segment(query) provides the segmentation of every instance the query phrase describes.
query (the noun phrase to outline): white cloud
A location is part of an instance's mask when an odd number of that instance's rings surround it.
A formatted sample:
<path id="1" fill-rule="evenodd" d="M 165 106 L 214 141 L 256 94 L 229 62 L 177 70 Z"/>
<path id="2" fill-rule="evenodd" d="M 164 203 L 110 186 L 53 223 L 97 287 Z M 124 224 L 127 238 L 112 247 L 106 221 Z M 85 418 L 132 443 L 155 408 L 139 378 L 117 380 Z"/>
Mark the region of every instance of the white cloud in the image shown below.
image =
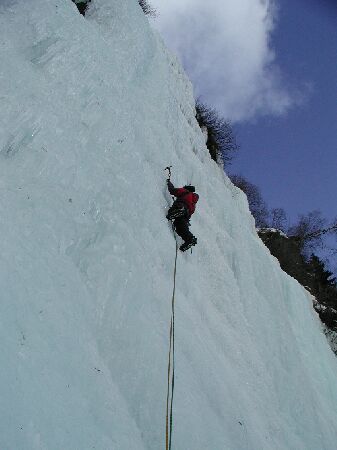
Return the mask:
<path id="1" fill-rule="evenodd" d="M 234 121 L 250 119 L 262 114 L 282 114 L 292 105 L 291 96 L 283 86 L 281 73 L 275 62 L 275 55 L 271 45 L 271 35 L 275 23 L 276 9 L 274 0 L 150 0 L 152 5 L 157 9 L 159 15 L 154 24 L 162 33 L 169 47 L 179 55 L 187 72 L 194 83 L 196 95 L 202 95 L 202 98 L 222 112 L 226 117 Z"/>

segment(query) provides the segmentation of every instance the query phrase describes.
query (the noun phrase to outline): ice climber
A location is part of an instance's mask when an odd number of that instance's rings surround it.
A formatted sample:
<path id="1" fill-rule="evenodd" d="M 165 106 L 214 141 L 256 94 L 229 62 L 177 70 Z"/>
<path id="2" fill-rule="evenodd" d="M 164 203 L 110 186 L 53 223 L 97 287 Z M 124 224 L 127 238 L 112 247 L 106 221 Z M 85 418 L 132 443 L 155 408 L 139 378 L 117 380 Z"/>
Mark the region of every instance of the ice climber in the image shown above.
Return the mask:
<path id="1" fill-rule="evenodd" d="M 190 223 L 189 220 L 194 211 L 199 198 L 199 195 L 195 193 L 195 186 L 187 185 L 181 188 L 175 188 L 170 179 L 167 179 L 167 184 L 170 194 L 176 197 L 175 201 L 168 211 L 167 218 L 169 220 L 173 220 L 174 227 L 176 232 L 185 242 L 179 247 L 182 252 L 197 244 L 197 239 L 189 230 Z"/>

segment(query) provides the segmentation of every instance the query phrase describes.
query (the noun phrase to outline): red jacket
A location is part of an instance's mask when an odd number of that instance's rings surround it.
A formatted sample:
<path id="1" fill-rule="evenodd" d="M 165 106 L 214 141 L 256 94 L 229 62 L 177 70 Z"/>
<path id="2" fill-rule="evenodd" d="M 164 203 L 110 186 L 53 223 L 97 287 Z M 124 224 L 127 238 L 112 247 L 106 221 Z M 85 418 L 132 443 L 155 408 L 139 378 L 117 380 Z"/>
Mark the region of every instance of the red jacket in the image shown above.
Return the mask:
<path id="1" fill-rule="evenodd" d="M 171 181 L 168 181 L 168 189 L 171 195 L 177 197 L 176 202 L 183 203 L 187 208 L 190 216 L 194 213 L 199 197 L 199 195 L 188 190 L 184 188 L 175 188 Z"/>

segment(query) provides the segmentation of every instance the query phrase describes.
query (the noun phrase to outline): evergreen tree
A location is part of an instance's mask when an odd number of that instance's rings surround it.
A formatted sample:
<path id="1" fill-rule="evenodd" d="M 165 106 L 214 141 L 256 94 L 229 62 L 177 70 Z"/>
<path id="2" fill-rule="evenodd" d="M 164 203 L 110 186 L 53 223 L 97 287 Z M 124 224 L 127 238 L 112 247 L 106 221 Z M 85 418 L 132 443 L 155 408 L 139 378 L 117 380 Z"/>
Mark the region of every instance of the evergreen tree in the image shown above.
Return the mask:
<path id="1" fill-rule="evenodd" d="M 309 268 L 310 266 L 310 271 L 314 276 L 317 282 L 318 283 L 325 287 L 328 286 L 334 286 L 336 283 L 336 278 L 334 277 L 332 272 L 328 270 L 326 270 L 324 262 L 320 260 L 320 258 L 314 254 L 312 254 L 308 263 Z"/>

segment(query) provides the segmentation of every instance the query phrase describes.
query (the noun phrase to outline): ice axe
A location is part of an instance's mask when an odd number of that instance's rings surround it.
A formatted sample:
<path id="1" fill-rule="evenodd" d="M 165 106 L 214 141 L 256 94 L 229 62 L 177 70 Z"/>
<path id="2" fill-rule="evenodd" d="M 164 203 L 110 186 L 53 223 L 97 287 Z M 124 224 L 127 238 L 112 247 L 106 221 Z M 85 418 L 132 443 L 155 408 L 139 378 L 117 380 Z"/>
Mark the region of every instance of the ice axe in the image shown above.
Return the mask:
<path id="1" fill-rule="evenodd" d="M 168 171 L 168 177 L 167 181 L 170 181 L 171 174 L 171 170 L 172 166 L 168 166 L 163 170 L 167 171 L 166 170 Z M 174 201 L 174 196 L 172 196 L 172 200 Z"/>
<path id="2" fill-rule="evenodd" d="M 168 178 L 170 181 L 171 173 L 171 167 L 173 166 L 168 166 L 163 170 L 168 170 Z"/>

